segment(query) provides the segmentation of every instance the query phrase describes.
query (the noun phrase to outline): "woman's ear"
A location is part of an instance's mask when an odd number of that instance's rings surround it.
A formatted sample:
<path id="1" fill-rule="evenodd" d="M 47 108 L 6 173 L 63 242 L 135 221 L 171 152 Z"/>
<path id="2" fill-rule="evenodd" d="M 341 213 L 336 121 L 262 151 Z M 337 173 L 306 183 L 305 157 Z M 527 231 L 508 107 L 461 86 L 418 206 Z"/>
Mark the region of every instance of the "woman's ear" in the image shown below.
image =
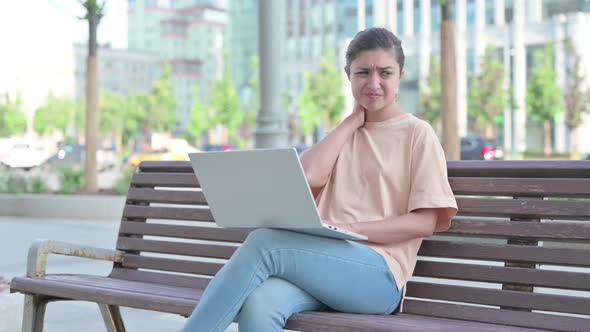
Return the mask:
<path id="1" fill-rule="evenodd" d="M 405 72 L 403 69 L 400 74 L 400 79 L 402 79 L 405 73 Z"/>
<path id="2" fill-rule="evenodd" d="M 344 70 L 349 81 L 350 81 L 350 70 L 349 68 L 345 66 L 344 69 Z"/>

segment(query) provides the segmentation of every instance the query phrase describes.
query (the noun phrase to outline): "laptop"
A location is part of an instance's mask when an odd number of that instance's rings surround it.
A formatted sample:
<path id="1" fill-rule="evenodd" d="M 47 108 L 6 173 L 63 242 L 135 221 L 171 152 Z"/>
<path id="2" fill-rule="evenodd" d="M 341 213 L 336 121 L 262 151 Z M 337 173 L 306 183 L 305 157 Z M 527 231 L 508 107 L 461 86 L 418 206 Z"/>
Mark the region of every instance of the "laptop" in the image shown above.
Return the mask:
<path id="1" fill-rule="evenodd" d="M 262 149 L 191 153 L 189 157 L 194 171 L 203 191 L 217 225 L 226 228 L 275 228 L 339 239 L 356 240 L 366 240 L 367 237 L 329 225 L 323 224 L 295 148 L 280 148 L 278 149 Z"/>

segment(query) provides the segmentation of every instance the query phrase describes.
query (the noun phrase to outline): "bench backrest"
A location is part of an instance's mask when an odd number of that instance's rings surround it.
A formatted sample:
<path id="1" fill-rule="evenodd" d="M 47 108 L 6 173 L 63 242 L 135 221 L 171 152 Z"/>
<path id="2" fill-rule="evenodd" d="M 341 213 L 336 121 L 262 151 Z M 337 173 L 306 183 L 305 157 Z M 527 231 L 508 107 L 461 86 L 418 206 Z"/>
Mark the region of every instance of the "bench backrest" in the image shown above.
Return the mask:
<path id="1" fill-rule="evenodd" d="M 480 162 L 448 162 L 449 180 L 456 195 L 460 211 L 448 232 L 423 241 L 413 279 L 408 284 L 404 312 L 422 315 L 445 317 L 518 326 L 575 330 L 585 330 L 590 322 L 590 162 L 581 161 L 545 162 L 514 161 Z M 123 263 L 115 265 L 111 277 L 189 287 L 204 287 L 245 238 L 246 232 L 217 228 L 189 162 L 143 162 L 134 176 L 128 193 L 116 249 L 127 252 Z"/>

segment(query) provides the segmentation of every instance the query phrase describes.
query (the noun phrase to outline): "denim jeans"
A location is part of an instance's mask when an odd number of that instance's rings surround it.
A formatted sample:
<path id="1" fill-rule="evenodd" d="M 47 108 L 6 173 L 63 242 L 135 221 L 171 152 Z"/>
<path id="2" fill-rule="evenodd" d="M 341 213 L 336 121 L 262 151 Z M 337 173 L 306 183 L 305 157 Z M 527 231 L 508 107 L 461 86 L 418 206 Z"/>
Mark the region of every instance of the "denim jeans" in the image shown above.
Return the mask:
<path id="1" fill-rule="evenodd" d="M 208 285 L 195 309 L 181 331 L 201 332 L 224 331 L 238 314 L 239 331 L 282 331 L 286 321 L 294 313 L 310 310 L 321 310 L 328 307 L 338 311 L 350 313 L 383 314 L 392 313 L 399 303 L 401 296 L 393 276 L 382 256 L 367 246 L 355 242 L 328 238 L 275 229 L 259 229 L 250 233 L 246 240 Z"/>

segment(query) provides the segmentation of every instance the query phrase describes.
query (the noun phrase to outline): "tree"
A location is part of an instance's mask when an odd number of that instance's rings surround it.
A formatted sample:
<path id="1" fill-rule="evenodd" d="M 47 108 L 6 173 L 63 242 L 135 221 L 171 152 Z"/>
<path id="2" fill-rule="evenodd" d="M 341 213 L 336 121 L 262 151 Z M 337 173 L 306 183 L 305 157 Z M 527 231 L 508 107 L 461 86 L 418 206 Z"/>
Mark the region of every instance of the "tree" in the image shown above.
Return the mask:
<path id="1" fill-rule="evenodd" d="M 196 141 L 200 137 L 202 133 L 210 129 L 215 126 L 215 120 L 210 108 L 203 104 L 199 97 L 196 97 L 191 109 L 191 114 L 187 128 L 187 138 L 192 141 Z M 198 87 L 196 87 L 195 95 L 198 96 Z"/>
<path id="2" fill-rule="evenodd" d="M 230 143 L 234 143 L 244 147 L 245 142 L 237 132 L 238 127 L 243 123 L 245 115 L 240 106 L 239 97 L 232 79 L 231 72 L 227 55 L 225 54 L 222 74 L 221 78 L 213 83 L 210 101 L 210 105 L 215 115 L 215 122 L 224 126 L 228 131 L 229 139 Z"/>
<path id="3" fill-rule="evenodd" d="M 58 131 L 66 136 L 68 133 L 68 128 L 74 124 L 75 118 L 75 105 L 73 100 L 67 96 L 56 97 L 50 92 L 45 99 L 45 103 L 36 109 L 33 119 L 33 127 L 36 132 L 41 135 L 47 134 L 54 130 Z"/>
<path id="4" fill-rule="evenodd" d="M 572 59 L 568 61 L 567 78 L 568 76 L 565 97 L 565 122 L 570 132 L 571 152 L 572 159 L 579 159 L 578 138 L 578 127 L 583 123 L 582 114 L 590 111 L 590 91 L 585 93 L 583 89 L 583 84 L 585 77 L 581 70 L 581 58 L 572 42 L 568 39 L 566 42 L 566 46 Z"/>
<path id="5" fill-rule="evenodd" d="M 553 47 L 549 42 L 542 51 L 539 51 L 535 53 L 536 62 L 540 64 L 533 70 L 531 77 L 527 86 L 526 101 L 526 110 L 534 121 L 542 122 L 544 126 L 544 153 L 547 157 L 552 151 L 551 144 L 551 120 L 563 111 L 562 96 L 560 89 L 557 84 L 557 74 L 553 68 Z"/>
<path id="6" fill-rule="evenodd" d="M 145 118 L 148 121 L 150 129 L 158 131 L 168 131 L 173 129 L 176 124 L 178 117 L 176 110 L 177 103 L 172 84 L 171 77 L 171 67 L 168 62 L 164 62 L 162 76 L 158 80 L 154 82 L 150 95 L 148 96 L 149 104 L 149 116 Z"/>
<path id="7" fill-rule="evenodd" d="M 447 160 L 456 160 L 460 158 L 457 116 L 457 95 L 456 84 L 457 82 L 454 25 L 451 13 L 451 5 L 449 0 L 440 0 L 441 13 L 442 18 L 440 30 L 441 60 L 441 101 L 442 123 L 442 144 Z"/>
<path id="8" fill-rule="evenodd" d="M 88 55 L 87 60 L 86 85 L 86 133 L 85 184 L 84 191 L 88 193 L 96 193 L 98 189 L 97 176 L 97 166 L 96 153 L 98 145 L 99 119 L 99 80 L 98 76 L 97 41 L 97 32 L 100 21 L 103 16 L 105 2 L 99 5 L 97 0 L 88 0 L 81 3 L 87 12 L 84 19 L 88 21 L 89 27 Z"/>
<path id="9" fill-rule="evenodd" d="M 506 92 L 503 87 L 504 81 L 504 68 L 502 64 L 497 61 L 493 46 L 488 46 L 482 58 L 481 71 L 478 75 L 473 78 L 468 98 L 469 110 L 475 121 L 475 130 L 490 139 L 495 137 L 496 124 L 502 122 L 502 117 L 506 103 Z"/>
<path id="10" fill-rule="evenodd" d="M 252 75 L 248 83 L 250 94 L 249 99 L 245 108 L 245 116 L 244 121 L 242 127 L 242 133 L 244 138 L 248 141 L 250 141 L 253 133 L 253 129 L 255 125 L 256 117 L 260 108 L 260 101 L 259 72 L 259 60 L 258 56 L 252 56 L 250 60 L 250 66 L 252 70 Z"/>
<path id="11" fill-rule="evenodd" d="M 22 103 L 19 93 L 14 101 L 12 101 L 8 93 L 7 93 L 0 97 L 0 136 L 12 136 L 12 135 L 24 133 L 26 129 L 27 121 L 26 116 L 22 109 Z"/>
<path id="12" fill-rule="evenodd" d="M 345 98 L 339 90 L 335 92 L 334 87 L 342 87 L 342 80 L 338 68 L 334 65 L 335 61 L 335 56 L 332 50 L 327 50 L 324 56 L 321 57 L 319 67 L 315 72 L 305 74 L 305 80 L 304 89 L 298 100 L 299 108 L 299 114 L 301 118 L 301 125 L 302 133 L 306 135 L 319 126 L 322 122 L 330 127 L 334 126 L 341 120 L 341 116 L 345 105 Z"/>
<path id="13" fill-rule="evenodd" d="M 440 63 L 435 56 L 431 56 L 430 59 L 429 71 L 425 85 L 421 86 L 420 91 L 420 105 L 421 109 L 418 116 L 431 124 L 434 129 L 438 129 L 440 124 L 441 112 L 441 90 L 440 67 Z"/>

